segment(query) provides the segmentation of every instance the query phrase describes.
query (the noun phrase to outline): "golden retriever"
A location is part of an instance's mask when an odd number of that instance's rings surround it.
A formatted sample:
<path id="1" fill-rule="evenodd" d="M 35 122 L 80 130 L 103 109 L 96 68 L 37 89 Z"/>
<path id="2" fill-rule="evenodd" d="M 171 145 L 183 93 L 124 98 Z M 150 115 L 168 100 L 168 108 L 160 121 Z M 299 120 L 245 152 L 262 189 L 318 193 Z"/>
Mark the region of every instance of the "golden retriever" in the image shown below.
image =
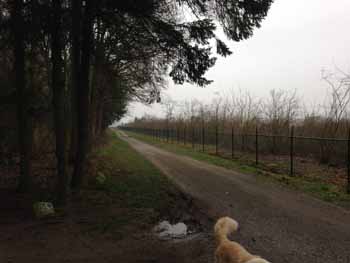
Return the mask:
<path id="1" fill-rule="evenodd" d="M 232 241 L 228 239 L 228 235 L 237 231 L 238 227 L 238 222 L 233 219 L 229 217 L 221 217 L 216 223 L 214 227 L 214 231 L 215 237 L 217 244 L 217 248 L 215 252 L 215 262 L 218 263 L 270 263 L 270 262 L 258 256 L 250 254 L 246 249 L 236 242 Z"/>

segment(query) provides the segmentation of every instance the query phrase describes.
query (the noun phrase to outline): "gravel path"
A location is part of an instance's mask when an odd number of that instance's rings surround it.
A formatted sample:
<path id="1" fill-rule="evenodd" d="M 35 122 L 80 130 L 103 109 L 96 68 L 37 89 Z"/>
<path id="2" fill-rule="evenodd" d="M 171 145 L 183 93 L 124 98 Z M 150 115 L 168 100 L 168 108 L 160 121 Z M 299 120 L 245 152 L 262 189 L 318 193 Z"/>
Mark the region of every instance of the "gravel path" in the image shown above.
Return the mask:
<path id="1" fill-rule="evenodd" d="M 120 132 L 122 138 L 128 141 L 131 146 L 141 153 L 170 178 L 183 190 L 197 200 L 211 217 L 216 218 L 225 215 L 235 218 L 241 225 L 240 231 L 232 238 L 240 242 L 252 252 L 260 255 L 275 263 L 350 263 L 350 212 L 340 208 L 315 199 L 307 195 L 290 190 L 278 185 L 257 181 L 254 175 L 243 174 L 212 165 L 166 151 L 129 137 Z"/>

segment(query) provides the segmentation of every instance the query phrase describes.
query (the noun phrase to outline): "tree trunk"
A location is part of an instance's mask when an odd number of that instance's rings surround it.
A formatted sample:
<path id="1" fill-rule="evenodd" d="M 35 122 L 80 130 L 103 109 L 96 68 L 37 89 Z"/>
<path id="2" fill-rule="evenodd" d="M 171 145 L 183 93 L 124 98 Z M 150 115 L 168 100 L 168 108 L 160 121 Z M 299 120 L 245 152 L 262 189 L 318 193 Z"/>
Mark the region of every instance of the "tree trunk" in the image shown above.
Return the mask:
<path id="1" fill-rule="evenodd" d="M 93 23 L 93 0 L 86 1 L 85 8 L 85 12 L 83 21 L 82 32 L 81 61 L 81 65 L 80 84 L 77 88 L 76 104 L 78 124 L 78 137 L 77 150 L 71 187 L 75 190 L 79 190 L 84 182 L 84 177 L 85 173 L 84 169 L 86 165 L 86 159 L 89 143 L 89 118 L 90 84 L 90 61 L 93 37 L 92 27 Z"/>
<path id="2" fill-rule="evenodd" d="M 98 72 L 98 68 L 96 56 L 95 57 L 94 65 L 93 67 L 91 83 L 90 94 L 90 114 L 89 123 L 90 121 L 89 132 L 90 137 L 89 140 L 90 142 L 94 142 L 96 138 L 95 128 L 96 118 L 97 93 L 99 73 Z"/>
<path id="3" fill-rule="evenodd" d="M 65 85 L 64 64 L 62 56 L 63 47 L 62 38 L 63 40 L 62 19 L 62 0 L 53 0 L 52 5 L 53 13 L 52 36 L 52 83 L 53 95 L 54 117 L 56 140 L 57 175 L 56 190 L 56 201 L 58 205 L 65 205 L 67 198 L 67 193 L 68 179 L 66 157 L 66 133 L 65 110 Z"/>
<path id="4" fill-rule="evenodd" d="M 96 132 L 97 136 L 101 135 L 102 131 L 103 117 L 103 106 L 102 102 L 100 102 L 96 103 L 98 104 L 96 114 L 97 114 L 96 123 Z"/>
<path id="5" fill-rule="evenodd" d="M 103 72 L 103 51 L 101 48 L 101 44 L 97 42 L 96 47 L 93 72 L 91 92 L 90 103 L 91 103 L 90 108 L 90 114 L 91 112 L 90 119 L 91 126 L 90 129 L 91 141 L 95 141 L 97 137 L 98 135 L 99 137 L 97 124 L 98 122 L 98 118 L 99 100 L 102 100 L 100 92 L 101 86 L 103 87 L 103 76 L 102 78 Z"/>
<path id="6" fill-rule="evenodd" d="M 17 110 L 18 132 L 20 159 L 20 176 L 18 190 L 22 192 L 29 192 L 31 185 L 31 163 L 32 141 L 32 137 L 30 116 L 28 116 L 28 99 L 26 93 L 25 61 L 24 25 L 23 10 L 24 5 L 22 0 L 15 0 L 14 2 L 12 15 L 13 19 L 14 47 L 14 61 L 15 81 L 17 100 Z"/>
<path id="7" fill-rule="evenodd" d="M 71 106 L 70 105 L 71 113 L 71 123 L 70 146 L 70 161 L 73 162 L 76 156 L 78 135 L 77 132 L 77 107 L 76 103 L 77 99 L 77 93 L 80 86 L 81 62 L 81 29 L 82 7 L 82 0 L 71 0 L 72 12 L 72 33 L 71 31 L 72 39 L 72 72 Z"/>

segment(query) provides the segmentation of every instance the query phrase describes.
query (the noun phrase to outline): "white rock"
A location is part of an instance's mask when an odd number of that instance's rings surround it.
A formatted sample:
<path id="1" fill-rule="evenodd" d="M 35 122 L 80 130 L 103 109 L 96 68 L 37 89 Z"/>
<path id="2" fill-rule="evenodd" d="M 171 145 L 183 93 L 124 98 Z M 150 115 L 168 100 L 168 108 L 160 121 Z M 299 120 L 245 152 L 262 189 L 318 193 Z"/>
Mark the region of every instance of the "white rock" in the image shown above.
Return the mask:
<path id="1" fill-rule="evenodd" d="M 153 229 L 157 232 L 169 231 L 170 227 L 171 229 L 171 224 L 167 221 L 163 221 L 161 222 Z"/>
<path id="2" fill-rule="evenodd" d="M 37 218 L 42 218 L 51 215 L 53 215 L 55 212 L 54 208 L 52 203 L 48 202 L 37 202 L 33 204 L 33 207 L 34 213 Z"/>
<path id="3" fill-rule="evenodd" d="M 102 172 L 98 172 L 98 176 L 96 178 L 96 182 L 101 185 L 105 183 L 106 179 L 106 177 Z"/>
<path id="4" fill-rule="evenodd" d="M 181 223 L 178 223 L 172 226 L 170 233 L 171 235 L 175 237 L 184 236 L 187 234 L 187 227 L 184 223 L 180 222 Z"/>
<path id="5" fill-rule="evenodd" d="M 178 238 L 183 237 L 187 235 L 187 225 L 182 222 L 172 225 L 167 221 L 163 221 L 157 225 L 154 229 L 158 234 L 160 238 Z"/>

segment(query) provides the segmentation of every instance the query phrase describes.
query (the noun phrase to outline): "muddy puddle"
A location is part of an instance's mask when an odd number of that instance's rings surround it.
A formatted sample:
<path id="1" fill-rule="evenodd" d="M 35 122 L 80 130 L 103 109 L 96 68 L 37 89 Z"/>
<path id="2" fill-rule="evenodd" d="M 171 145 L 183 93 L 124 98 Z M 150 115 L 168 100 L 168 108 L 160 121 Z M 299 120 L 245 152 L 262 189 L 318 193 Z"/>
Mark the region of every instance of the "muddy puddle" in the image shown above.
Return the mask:
<path id="1" fill-rule="evenodd" d="M 163 211 L 165 213 L 161 213 L 159 223 L 153 227 L 152 232 L 158 239 L 166 241 L 176 242 L 180 242 L 189 241 L 195 239 L 199 239 L 206 238 L 208 231 L 208 226 L 212 224 L 209 219 L 205 213 L 201 210 L 200 210 L 191 197 L 176 189 L 177 190 L 170 191 L 169 195 L 173 196 L 177 201 L 173 206 L 169 207 Z"/>

